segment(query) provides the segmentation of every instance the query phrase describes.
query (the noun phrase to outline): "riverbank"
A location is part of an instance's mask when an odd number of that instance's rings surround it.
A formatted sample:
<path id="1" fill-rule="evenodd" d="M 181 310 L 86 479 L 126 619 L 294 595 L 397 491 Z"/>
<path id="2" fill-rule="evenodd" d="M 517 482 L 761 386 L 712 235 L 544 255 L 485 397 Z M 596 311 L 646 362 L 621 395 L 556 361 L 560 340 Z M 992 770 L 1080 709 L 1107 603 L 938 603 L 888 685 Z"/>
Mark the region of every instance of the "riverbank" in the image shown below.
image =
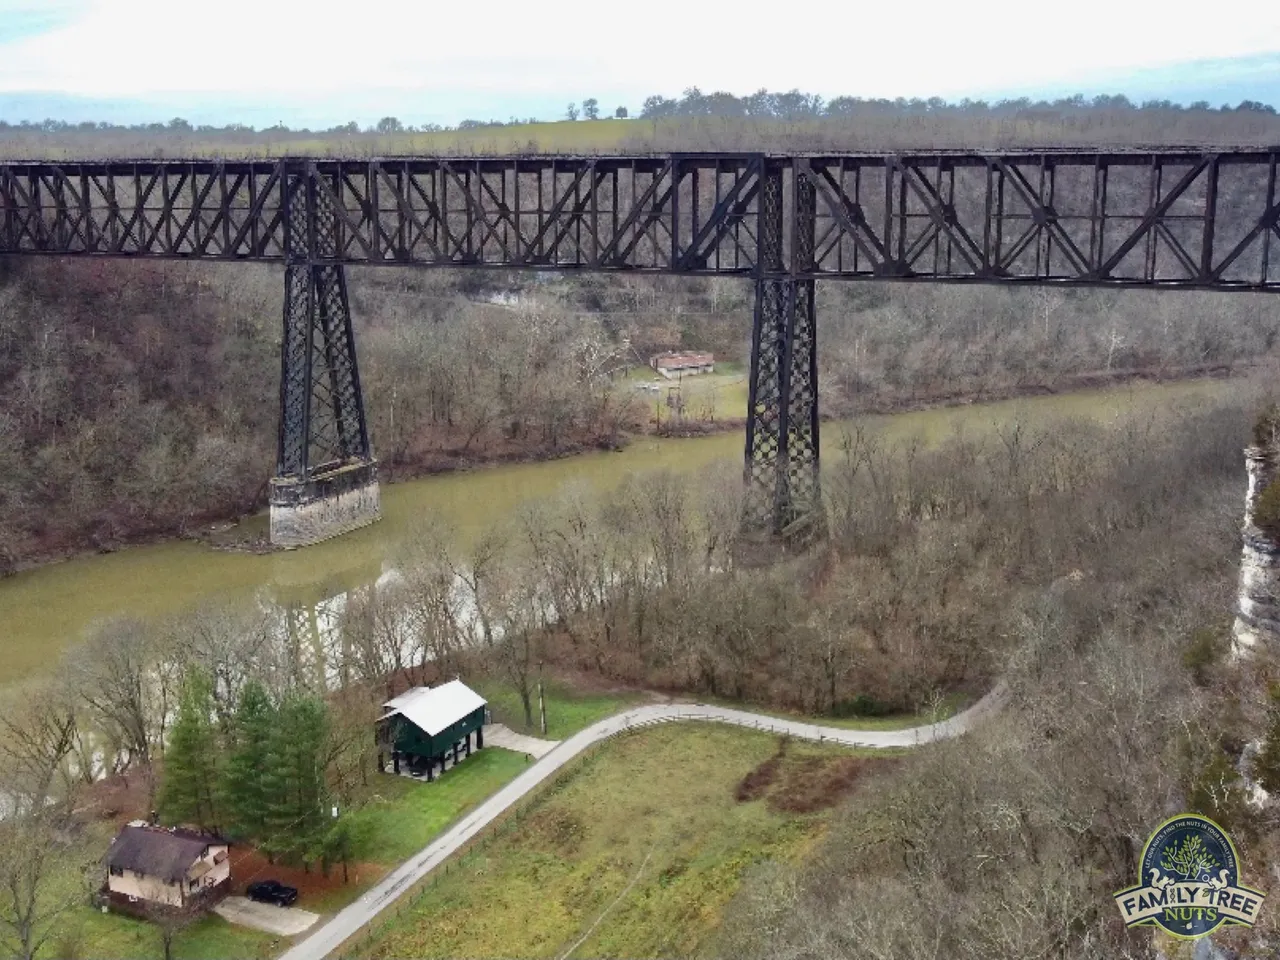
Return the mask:
<path id="1" fill-rule="evenodd" d="M 1138 383 L 1160 384 L 1205 379 L 1243 379 L 1258 369 L 1254 365 L 1204 364 L 1175 370 L 1140 368 L 1096 372 L 1061 378 L 1053 383 L 1024 383 L 961 393 L 859 397 L 851 411 L 822 416 L 824 424 L 860 416 L 885 416 L 1042 397 L 1054 397 Z M 619 452 L 646 438 L 684 439 L 736 433 L 744 429 L 744 418 L 705 420 L 689 419 L 658 423 L 636 421 L 631 432 L 566 444 L 551 451 L 545 448 L 523 451 L 509 450 L 486 454 L 445 451 L 397 464 L 379 464 L 380 482 L 388 486 L 448 475 L 568 460 L 600 452 Z M 0 570 L 0 580 L 71 560 L 115 554 L 134 548 L 181 542 L 197 543 L 221 551 L 262 555 L 277 552 L 263 532 L 238 533 L 246 522 L 266 515 L 266 484 L 251 510 L 234 514 L 206 514 L 190 530 L 144 531 L 95 548 L 58 549 L 20 560 Z"/>
<path id="2" fill-rule="evenodd" d="M 1225 379 L 1233 377 L 1245 378 L 1258 369 L 1258 365 L 1244 364 L 1214 363 L 1172 369 L 1154 368 L 1127 368 L 1065 376 L 1051 383 L 1038 382 L 1013 384 L 967 391 L 932 393 L 921 396 L 879 394 L 868 399 L 856 398 L 852 415 L 887 415 L 975 404 L 995 403 L 1008 400 L 1055 396 L 1072 393 L 1104 389 L 1137 382 L 1157 384 L 1179 382 L 1202 378 Z"/>
<path id="3" fill-rule="evenodd" d="M 276 619 L 295 609 L 311 619 L 312 629 L 328 630 L 349 592 L 367 587 L 412 560 L 424 540 L 445 543 L 452 555 L 465 560 L 490 530 L 515 518 L 529 504 L 558 500 L 571 488 L 591 499 L 656 471 L 685 476 L 713 471 L 720 482 L 731 483 L 740 470 L 741 432 L 722 432 L 695 438 L 636 437 L 623 450 L 444 474 L 389 484 L 383 489 L 383 521 L 303 550 L 257 554 L 212 549 L 207 542 L 178 538 L 104 554 L 89 554 L 31 569 L 0 581 L 0 622 L 6 627 L 0 645 L 0 684 L 57 669 L 63 650 L 83 640 L 100 623 L 122 617 L 154 622 L 198 609 L 257 609 Z M 1179 383 L 1132 383 L 1114 388 L 986 404 L 968 404 L 857 420 L 892 446 L 902 442 L 932 446 L 962 431 L 974 436 L 1015 420 L 1030 426 L 1063 418 L 1107 422 L 1122 414 L 1162 411 L 1175 405 L 1214 403 L 1252 389 L 1242 380 L 1203 378 Z M 221 541 L 265 538 L 268 517 L 259 513 L 220 531 Z M 841 432 L 853 423 L 836 421 L 823 428 L 824 464 L 837 465 Z"/>

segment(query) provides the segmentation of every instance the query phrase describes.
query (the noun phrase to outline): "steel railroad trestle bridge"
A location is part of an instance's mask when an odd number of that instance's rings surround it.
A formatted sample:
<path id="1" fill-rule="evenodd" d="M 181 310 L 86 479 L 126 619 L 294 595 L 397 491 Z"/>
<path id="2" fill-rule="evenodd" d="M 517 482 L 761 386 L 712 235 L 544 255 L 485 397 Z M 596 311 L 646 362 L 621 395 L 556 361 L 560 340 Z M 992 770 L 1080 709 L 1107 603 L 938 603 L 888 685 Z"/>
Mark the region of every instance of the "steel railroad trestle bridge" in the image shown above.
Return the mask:
<path id="1" fill-rule="evenodd" d="M 0 254 L 280 262 L 285 268 L 278 463 L 271 491 L 272 541 L 289 547 L 311 543 L 367 523 L 379 515 L 376 469 L 366 422 L 344 275 L 348 264 L 743 276 L 755 281 L 755 300 L 745 458 L 746 528 L 774 534 L 811 530 L 820 520 L 815 282 L 828 279 L 1089 286 L 1171 290 L 1280 291 L 1280 210 L 1275 187 L 1280 148 L 1184 148 L 775 155 L 743 152 L 635 156 L 220 160 L 165 160 L 0 162 Z"/>

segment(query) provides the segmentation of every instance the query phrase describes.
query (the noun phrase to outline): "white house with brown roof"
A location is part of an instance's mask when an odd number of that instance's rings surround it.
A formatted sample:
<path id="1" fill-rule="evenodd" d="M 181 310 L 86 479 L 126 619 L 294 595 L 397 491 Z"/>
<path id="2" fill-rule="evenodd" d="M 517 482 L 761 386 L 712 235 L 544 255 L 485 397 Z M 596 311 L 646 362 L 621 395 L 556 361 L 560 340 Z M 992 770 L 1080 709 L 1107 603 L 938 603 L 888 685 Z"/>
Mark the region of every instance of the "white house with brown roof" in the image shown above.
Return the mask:
<path id="1" fill-rule="evenodd" d="M 229 843 L 219 837 L 179 828 L 164 828 L 134 821 L 122 829 L 110 846 L 106 857 L 108 872 L 105 892 L 111 905 L 134 910 L 156 904 L 182 909 L 207 906 L 229 892 L 231 885 Z"/>
<path id="2" fill-rule="evenodd" d="M 653 356 L 650 361 L 651 367 L 665 378 L 670 379 L 714 372 L 714 354 L 707 352 L 669 352 Z"/>

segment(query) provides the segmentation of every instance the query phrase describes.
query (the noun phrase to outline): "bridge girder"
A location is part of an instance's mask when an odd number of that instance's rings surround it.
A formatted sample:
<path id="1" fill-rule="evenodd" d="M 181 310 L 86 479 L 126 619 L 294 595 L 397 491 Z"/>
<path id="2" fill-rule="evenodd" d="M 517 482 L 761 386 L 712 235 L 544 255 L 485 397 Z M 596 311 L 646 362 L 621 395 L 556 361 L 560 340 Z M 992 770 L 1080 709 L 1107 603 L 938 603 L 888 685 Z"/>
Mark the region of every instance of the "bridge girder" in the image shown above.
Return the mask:
<path id="1" fill-rule="evenodd" d="M 751 153 L 611 157 L 397 158 L 342 160 L 24 162 L 0 164 L 0 253 L 278 261 L 287 259 L 284 194 L 291 179 L 307 175 L 336 212 L 335 244 L 326 261 L 356 264 L 603 270 L 756 276 L 760 271 L 757 230 L 762 170 L 781 168 L 788 199 L 792 177 L 808 178 L 815 190 L 815 252 L 804 278 L 1125 286 L 1267 291 L 1280 289 L 1276 168 L 1280 148 L 1224 150 L 1198 148 L 1145 151 L 938 152 L 774 157 Z M 796 211 L 789 198 L 784 204 L 784 250 L 789 257 Z"/>
<path id="2" fill-rule="evenodd" d="M 672 154 L 662 156 L 207 160 L 0 163 L 0 254 L 280 262 L 286 271 L 278 474 L 272 483 L 272 540 L 300 546 L 375 520 L 379 511 L 376 470 L 366 425 L 344 275 L 347 264 L 750 276 L 756 287 L 745 458 L 746 528 L 776 534 L 815 532 L 821 525 L 815 280 L 833 279 L 1266 292 L 1280 291 L 1280 206 L 1276 194 L 1277 149 L 967 152 L 770 156 L 758 153 Z"/>

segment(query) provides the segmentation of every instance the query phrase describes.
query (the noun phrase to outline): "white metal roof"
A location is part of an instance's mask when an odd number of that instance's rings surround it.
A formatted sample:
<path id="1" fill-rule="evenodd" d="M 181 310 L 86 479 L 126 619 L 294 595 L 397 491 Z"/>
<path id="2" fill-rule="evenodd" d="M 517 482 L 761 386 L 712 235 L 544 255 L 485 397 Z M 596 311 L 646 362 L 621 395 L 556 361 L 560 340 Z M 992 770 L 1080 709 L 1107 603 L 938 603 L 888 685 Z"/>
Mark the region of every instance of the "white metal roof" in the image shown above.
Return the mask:
<path id="1" fill-rule="evenodd" d="M 409 689 L 404 693 L 384 703 L 383 707 L 388 710 L 394 712 L 403 705 L 410 702 L 420 696 L 430 692 L 430 688 L 425 686 L 413 687 Z"/>
<path id="2" fill-rule="evenodd" d="M 434 736 L 469 714 L 486 705 L 486 701 L 459 680 L 453 680 L 434 688 L 418 687 L 384 704 L 390 710 L 385 716 L 400 714 L 429 735 Z"/>

